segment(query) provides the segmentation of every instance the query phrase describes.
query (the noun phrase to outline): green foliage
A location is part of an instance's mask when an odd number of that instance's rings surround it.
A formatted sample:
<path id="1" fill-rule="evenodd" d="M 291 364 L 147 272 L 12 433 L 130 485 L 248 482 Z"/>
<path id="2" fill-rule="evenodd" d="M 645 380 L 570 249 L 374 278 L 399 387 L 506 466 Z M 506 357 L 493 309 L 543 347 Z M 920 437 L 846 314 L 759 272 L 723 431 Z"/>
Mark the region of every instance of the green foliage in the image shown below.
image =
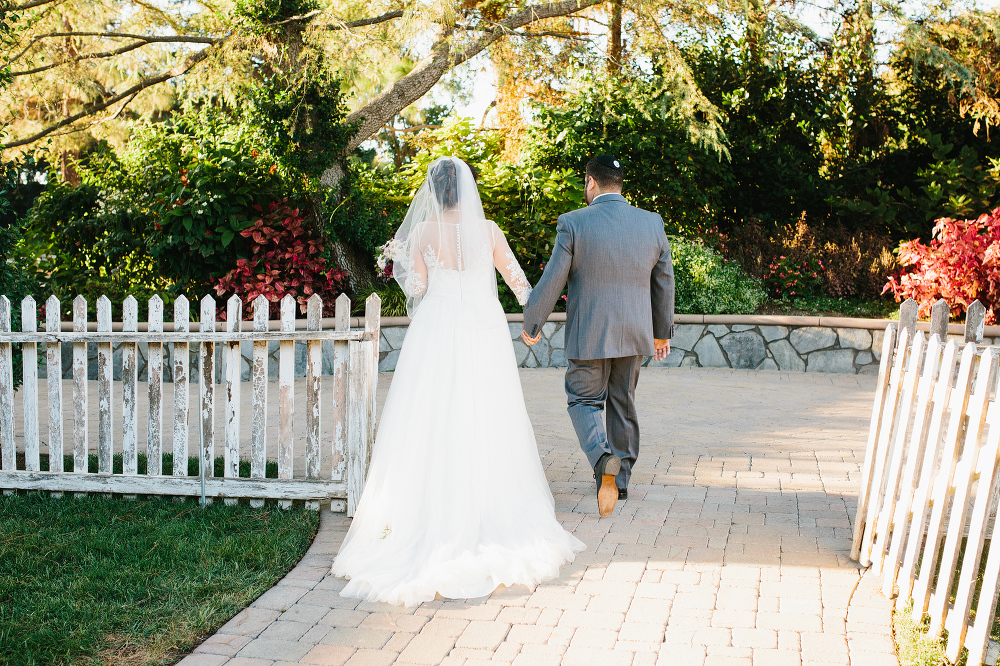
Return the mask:
<path id="1" fill-rule="evenodd" d="M 900 666 L 941 666 L 946 663 L 944 642 L 940 639 L 927 635 L 927 627 L 912 620 L 912 601 L 906 609 L 894 611 L 892 616 L 894 637 L 897 647 Z"/>
<path id="2" fill-rule="evenodd" d="M 381 300 L 381 315 L 388 317 L 407 317 L 406 300 L 406 295 L 395 281 L 390 279 L 387 283 L 374 285 L 368 289 L 355 293 L 352 302 L 352 314 L 356 316 L 363 316 L 365 311 L 365 301 L 372 293 L 377 293 Z"/>
<path id="3" fill-rule="evenodd" d="M 887 225 L 904 229 L 908 232 L 918 234 L 926 233 L 929 223 L 940 217 L 972 217 L 983 211 L 990 210 L 1000 201 L 1000 157 L 980 157 L 978 150 L 971 145 L 963 145 L 956 151 L 955 143 L 944 143 L 941 136 L 923 134 L 919 138 L 931 152 L 930 161 L 917 169 L 912 179 L 912 185 L 890 188 L 877 185 L 866 190 L 867 198 L 841 201 L 845 211 L 880 220 Z"/>
<path id="4" fill-rule="evenodd" d="M 274 164 L 267 166 L 253 134 L 244 128 L 231 126 L 224 116 L 204 112 L 159 125 L 150 125 L 133 140 L 130 151 L 135 158 L 142 156 L 149 165 L 145 182 L 149 189 L 149 210 L 152 229 L 147 228 L 149 253 L 161 273 L 177 282 L 180 289 L 204 287 L 225 273 L 248 253 L 240 234 L 255 217 L 254 205 L 262 205 L 281 198 L 285 185 Z"/>
<path id="5" fill-rule="evenodd" d="M 318 7 L 318 3 L 314 0 L 237 0 L 235 4 L 235 14 L 238 20 L 256 34 L 269 34 L 276 35 L 280 34 L 281 26 L 266 26 L 275 22 L 295 16 L 300 16 Z"/>
<path id="6" fill-rule="evenodd" d="M 21 303 L 24 296 L 33 295 L 38 301 L 39 293 L 39 286 L 24 269 L 15 256 L 14 248 L 21 238 L 21 229 L 22 221 L 12 208 L 10 198 L 20 174 L 15 165 L 0 161 L 0 294 L 6 295 L 10 299 L 11 309 L 11 330 L 21 330 Z M 22 381 L 22 354 L 19 346 L 15 345 L 12 351 L 14 386 L 19 387 Z"/>
<path id="7" fill-rule="evenodd" d="M 77 168 L 83 182 L 78 188 L 63 183 L 53 174 L 29 216 L 21 257 L 42 277 L 45 287 L 63 298 L 82 293 L 92 302 L 105 293 L 117 307 L 129 292 L 141 301 L 166 290 L 199 298 L 242 259 L 250 258 L 250 244 L 241 233 L 260 217 L 256 209 L 290 196 L 305 199 L 328 152 L 311 150 L 309 142 L 321 142 L 334 152 L 347 142 L 340 96 L 327 89 L 331 82 L 320 78 L 302 90 L 262 89 L 240 113 L 209 107 L 177 113 L 165 122 L 138 124 L 128 145 L 117 154 L 104 144 L 84 158 Z M 306 124 L 319 121 L 323 129 L 307 129 Z M 308 120 L 293 113 L 308 113 Z"/>
<path id="8" fill-rule="evenodd" d="M 654 83 L 643 86 L 635 82 L 628 89 L 595 87 L 585 89 L 563 109 L 538 109 L 538 127 L 532 133 L 531 161 L 555 173 L 572 173 L 580 184 L 576 203 L 583 206 L 581 177 L 587 161 L 599 153 L 613 154 L 621 160 L 625 175 L 624 194 L 631 204 L 660 213 L 673 233 L 692 233 L 718 224 L 718 201 L 727 185 L 726 164 L 689 141 L 685 127 L 671 116 L 648 113 L 648 107 L 659 101 Z"/>
<path id="9" fill-rule="evenodd" d="M 336 193 L 330 193 L 326 208 L 331 211 L 327 224 L 327 231 L 340 240 L 350 243 L 371 256 L 375 256 L 381 246 L 393 236 L 405 216 L 409 201 L 405 194 L 406 183 L 394 173 L 379 171 L 367 165 L 352 162 L 342 198 Z"/>
<path id="10" fill-rule="evenodd" d="M 216 629 L 280 579 L 302 557 L 318 528 L 318 513 L 302 509 L 283 511 L 274 506 L 261 508 L 217 502 L 203 508 L 192 502 L 177 503 L 166 497 L 129 501 L 89 497 L 67 502 L 41 494 L 15 495 L 0 498 L 0 531 L 5 537 L 0 566 L 0 653 L 8 658 L 17 654 L 17 663 L 54 665 L 105 662 L 109 653 L 133 663 L 169 663 Z"/>
<path id="11" fill-rule="evenodd" d="M 266 139 L 270 150 L 282 167 L 287 180 L 295 186 L 315 190 L 319 177 L 325 169 L 340 159 L 348 142 L 357 131 L 356 125 L 345 124 L 346 108 L 338 79 L 334 78 L 318 63 L 313 63 L 304 71 L 292 76 L 275 73 L 250 91 L 245 122 L 257 128 Z M 300 14 L 304 13 L 316 3 L 302 3 Z"/>
<path id="12" fill-rule="evenodd" d="M 87 300 L 89 313 L 96 314 L 96 299 L 105 294 L 112 300 L 115 315 L 120 315 L 121 301 L 129 294 L 144 302 L 154 294 L 166 292 L 167 281 L 159 277 L 152 259 L 145 251 L 141 219 L 130 206 L 108 205 L 109 201 L 122 202 L 118 190 L 104 190 L 99 183 L 89 182 L 73 187 L 53 179 L 48 187 L 35 201 L 25 222 L 24 241 L 17 249 L 18 259 L 38 277 L 40 293 L 47 297 L 50 293 L 60 298 L 64 316 L 70 314 L 72 298 L 82 294 Z"/>
<path id="13" fill-rule="evenodd" d="M 675 282 L 675 309 L 677 313 L 692 314 L 753 314 L 767 298 L 760 281 L 747 275 L 737 264 L 726 260 L 699 241 L 673 237 L 670 240 Z"/>

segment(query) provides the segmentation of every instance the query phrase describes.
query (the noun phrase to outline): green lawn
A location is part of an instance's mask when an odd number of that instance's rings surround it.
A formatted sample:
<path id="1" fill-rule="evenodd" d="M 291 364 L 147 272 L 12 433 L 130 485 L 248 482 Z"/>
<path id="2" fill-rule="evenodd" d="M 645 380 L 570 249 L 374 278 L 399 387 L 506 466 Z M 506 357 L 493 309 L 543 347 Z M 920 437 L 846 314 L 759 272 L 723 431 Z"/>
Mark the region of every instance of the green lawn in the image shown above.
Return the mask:
<path id="1" fill-rule="evenodd" d="M 282 577 L 302 556 L 314 537 L 319 521 L 318 513 L 301 509 L 283 511 L 269 504 L 263 509 L 214 503 L 204 508 L 194 501 L 175 501 L 171 498 L 148 498 L 133 500 L 66 496 L 59 500 L 38 493 L 0 496 L 0 664 L 45 666 L 64 664 L 168 664 L 219 627 Z"/>

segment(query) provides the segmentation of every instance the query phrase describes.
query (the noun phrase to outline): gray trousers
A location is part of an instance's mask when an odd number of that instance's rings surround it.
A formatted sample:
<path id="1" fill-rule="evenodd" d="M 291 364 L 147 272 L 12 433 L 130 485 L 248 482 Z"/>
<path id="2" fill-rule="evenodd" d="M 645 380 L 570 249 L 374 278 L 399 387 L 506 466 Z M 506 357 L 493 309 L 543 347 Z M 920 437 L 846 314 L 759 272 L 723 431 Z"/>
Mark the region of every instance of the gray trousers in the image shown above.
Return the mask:
<path id="1" fill-rule="evenodd" d="M 622 459 L 621 470 L 615 480 L 619 488 L 627 488 L 632 468 L 639 453 L 639 429 L 633 397 L 644 356 L 629 357 L 591 360 L 568 360 L 565 385 L 568 401 L 568 411 L 582 448 L 592 469 L 604 453 L 612 453 Z M 601 416 L 607 402 L 606 428 Z"/>

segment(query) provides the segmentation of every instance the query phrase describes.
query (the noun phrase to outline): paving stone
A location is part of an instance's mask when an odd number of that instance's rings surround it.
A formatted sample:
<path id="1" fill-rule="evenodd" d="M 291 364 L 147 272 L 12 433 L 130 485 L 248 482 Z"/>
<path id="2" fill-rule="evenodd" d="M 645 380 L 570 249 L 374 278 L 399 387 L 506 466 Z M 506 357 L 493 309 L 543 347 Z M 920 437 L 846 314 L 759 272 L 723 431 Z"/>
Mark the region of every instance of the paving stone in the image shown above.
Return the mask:
<path id="1" fill-rule="evenodd" d="M 456 642 L 456 647 L 493 650 L 503 641 L 511 627 L 509 624 L 495 621 L 471 621 Z"/>
<path id="2" fill-rule="evenodd" d="M 318 666 L 342 666 L 354 655 L 355 649 L 341 646 L 323 645 L 317 645 L 298 661 L 302 664 L 310 664 Z"/>
<path id="3" fill-rule="evenodd" d="M 342 627 L 358 627 L 365 618 L 368 617 L 369 613 L 354 610 L 336 609 L 332 609 L 318 622 L 328 625 Z"/>
<path id="4" fill-rule="evenodd" d="M 455 639 L 450 637 L 427 634 L 417 634 L 400 654 L 400 661 L 418 664 L 440 664 L 455 645 Z"/>
<path id="5" fill-rule="evenodd" d="M 393 635 L 391 631 L 341 627 L 334 627 L 324 638 L 320 643 L 332 645 L 339 645 L 349 647 L 377 649 L 383 647 Z"/>
<path id="6" fill-rule="evenodd" d="M 284 641 L 294 641 L 299 639 L 303 634 L 314 626 L 310 623 L 290 621 L 280 622 L 273 623 L 260 634 L 260 638 Z"/>
<path id="7" fill-rule="evenodd" d="M 221 666 L 228 661 L 228 656 L 209 654 L 192 654 L 187 656 L 178 663 L 178 666 Z"/>
<path id="8" fill-rule="evenodd" d="M 269 659 L 262 659 L 243 657 L 236 656 L 226 662 L 226 666 L 274 666 L 275 662 Z"/>
<path id="9" fill-rule="evenodd" d="M 306 654 L 314 646 L 295 641 L 281 640 L 274 640 L 262 638 L 256 638 L 241 649 L 237 656 L 241 657 L 261 659 L 296 661 Z"/>
<path id="10" fill-rule="evenodd" d="M 634 655 L 628 651 L 582 647 L 569 647 L 566 652 L 562 662 L 563 666 L 630 666 Z"/>
<path id="11" fill-rule="evenodd" d="M 396 661 L 399 653 L 382 650 L 358 649 L 354 653 L 346 662 L 346 666 L 388 666 Z"/>
<path id="12" fill-rule="evenodd" d="M 218 631 L 223 634 L 255 637 L 274 621 L 278 616 L 279 612 L 268 609 L 249 607 L 236 615 Z"/>
<path id="13" fill-rule="evenodd" d="M 421 633 L 452 637 L 456 638 L 464 632 L 470 621 L 460 619 L 439 617 L 435 617 L 422 627 Z"/>
<path id="14" fill-rule="evenodd" d="M 194 652 L 207 654 L 231 656 L 235 654 L 253 638 L 247 636 L 237 636 L 218 633 L 209 637 L 205 641 L 195 648 Z"/>

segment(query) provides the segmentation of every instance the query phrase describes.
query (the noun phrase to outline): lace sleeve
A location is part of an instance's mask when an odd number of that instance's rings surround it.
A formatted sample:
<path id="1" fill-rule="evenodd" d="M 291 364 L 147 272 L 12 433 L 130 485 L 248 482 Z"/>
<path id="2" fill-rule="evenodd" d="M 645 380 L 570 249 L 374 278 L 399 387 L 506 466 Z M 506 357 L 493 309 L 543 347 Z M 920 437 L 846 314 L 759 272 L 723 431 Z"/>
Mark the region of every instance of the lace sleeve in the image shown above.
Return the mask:
<path id="1" fill-rule="evenodd" d="M 410 250 L 406 268 L 406 276 L 403 286 L 404 292 L 408 298 L 415 298 L 422 295 L 426 291 L 427 285 L 427 265 L 418 247 L 418 242 L 414 242 Z"/>
<path id="2" fill-rule="evenodd" d="M 507 242 L 506 238 L 500 229 L 494 224 L 494 235 L 495 239 L 494 250 L 494 262 L 495 266 L 515 295 L 519 303 L 522 307 L 526 305 L 532 292 L 532 288 Z"/>

